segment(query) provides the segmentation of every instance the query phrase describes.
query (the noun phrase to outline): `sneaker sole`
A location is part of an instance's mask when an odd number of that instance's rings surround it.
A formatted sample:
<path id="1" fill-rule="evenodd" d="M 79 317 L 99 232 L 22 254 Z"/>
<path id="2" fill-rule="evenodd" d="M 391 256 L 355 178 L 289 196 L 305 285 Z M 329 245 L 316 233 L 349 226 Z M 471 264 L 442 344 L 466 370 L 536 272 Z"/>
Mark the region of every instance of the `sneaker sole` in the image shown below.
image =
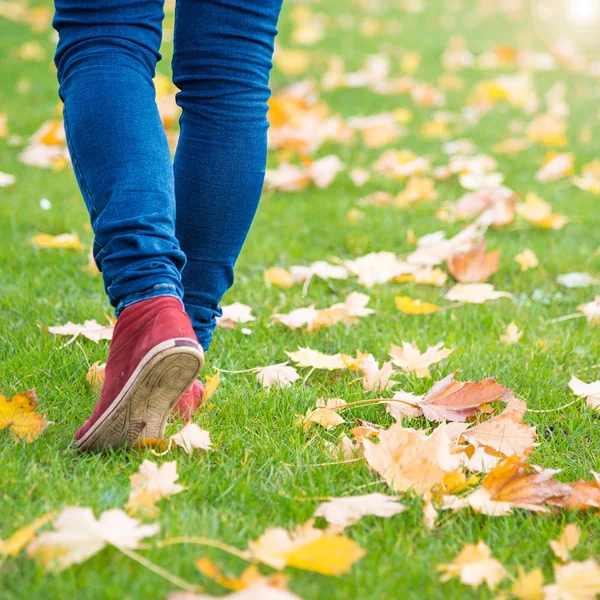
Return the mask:
<path id="1" fill-rule="evenodd" d="M 162 438 L 168 417 L 173 407 L 198 376 L 202 369 L 204 361 L 204 353 L 198 343 L 186 338 L 179 338 L 165 341 L 156 346 L 145 355 L 119 395 L 82 438 L 76 441 L 76 447 L 80 450 L 100 451 L 106 448 L 132 443 L 141 438 Z"/>

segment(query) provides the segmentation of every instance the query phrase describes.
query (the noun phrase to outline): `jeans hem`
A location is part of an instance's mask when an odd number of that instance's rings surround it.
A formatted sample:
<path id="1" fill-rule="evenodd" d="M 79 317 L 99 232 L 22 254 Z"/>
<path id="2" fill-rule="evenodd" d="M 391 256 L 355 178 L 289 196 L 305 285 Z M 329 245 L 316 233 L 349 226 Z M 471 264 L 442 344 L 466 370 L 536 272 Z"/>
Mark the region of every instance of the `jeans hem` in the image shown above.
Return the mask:
<path id="1" fill-rule="evenodd" d="M 126 308 L 136 303 L 161 296 L 169 296 L 178 299 L 183 304 L 182 300 L 176 286 L 172 284 L 158 284 L 144 292 L 133 294 L 120 300 L 115 309 L 115 315 L 118 319 L 119 314 Z"/>

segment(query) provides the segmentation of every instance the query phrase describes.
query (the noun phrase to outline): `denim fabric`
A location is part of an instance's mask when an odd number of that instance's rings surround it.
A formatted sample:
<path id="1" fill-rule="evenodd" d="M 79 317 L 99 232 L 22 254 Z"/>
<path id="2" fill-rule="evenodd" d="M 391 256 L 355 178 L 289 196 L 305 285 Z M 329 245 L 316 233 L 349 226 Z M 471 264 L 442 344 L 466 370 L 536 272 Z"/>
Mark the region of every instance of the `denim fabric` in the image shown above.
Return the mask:
<path id="1" fill-rule="evenodd" d="M 173 79 L 180 91 L 176 100 L 182 109 L 181 132 L 173 163 L 155 101 L 153 79 L 160 54 L 163 0 L 55 0 L 54 26 L 60 36 L 55 58 L 68 143 L 76 176 L 89 213 L 95 236 L 94 255 L 104 280 L 106 291 L 117 314 L 134 302 L 160 295 L 171 295 L 182 299 L 202 347 L 209 348 L 222 296 L 233 283 L 233 270 L 255 213 L 263 185 L 266 157 L 268 81 L 281 0 L 177 0 L 174 38 Z"/>

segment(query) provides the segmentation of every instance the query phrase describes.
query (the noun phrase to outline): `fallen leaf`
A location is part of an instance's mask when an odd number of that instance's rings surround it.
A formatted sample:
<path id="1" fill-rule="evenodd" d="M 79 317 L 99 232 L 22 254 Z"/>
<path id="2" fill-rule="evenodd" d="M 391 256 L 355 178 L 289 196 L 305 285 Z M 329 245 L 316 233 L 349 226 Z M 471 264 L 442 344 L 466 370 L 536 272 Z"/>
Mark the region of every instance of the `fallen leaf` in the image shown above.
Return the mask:
<path id="1" fill-rule="evenodd" d="M 206 404 L 208 400 L 212 397 L 219 385 L 221 381 L 220 372 L 217 371 L 217 373 L 211 376 L 206 374 L 205 380 L 205 384 L 204 391 L 202 397 L 202 404 Z"/>
<path id="2" fill-rule="evenodd" d="M 55 335 L 66 336 L 71 336 L 72 338 L 69 343 L 75 340 L 80 335 L 92 341 L 97 343 L 101 340 L 111 340 L 114 329 L 114 324 L 105 325 L 101 325 L 95 320 L 86 320 L 83 325 L 69 322 L 61 326 L 54 326 L 45 328 L 45 330 Z"/>
<path id="3" fill-rule="evenodd" d="M 448 269 L 451 275 L 458 281 L 462 283 L 479 283 L 484 282 L 492 275 L 497 272 L 501 253 L 499 250 L 485 253 L 486 246 L 485 240 L 481 240 L 479 243 L 466 252 L 457 252 L 451 255 L 447 260 Z"/>
<path id="4" fill-rule="evenodd" d="M 367 495 L 333 498 L 319 506 L 314 513 L 314 517 L 323 517 L 329 524 L 345 527 L 352 525 L 364 517 L 372 515 L 384 518 L 389 518 L 407 509 L 397 501 L 401 498 L 397 496 L 390 496 L 378 493 L 367 494 Z"/>
<path id="5" fill-rule="evenodd" d="M 395 296 L 395 304 L 397 309 L 406 314 L 430 314 L 438 311 L 440 306 L 417 299 L 413 299 L 407 296 Z"/>
<path id="6" fill-rule="evenodd" d="M 574 175 L 574 155 L 570 153 L 556 153 L 552 152 L 547 156 L 541 168 L 535 173 L 535 180 L 541 183 L 556 181 L 570 175 Z"/>
<path id="7" fill-rule="evenodd" d="M 286 269 L 279 267 L 271 267 L 265 271 L 264 276 L 265 281 L 283 288 L 288 289 L 292 287 L 294 283 L 294 279 L 290 271 Z"/>
<path id="8" fill-rule="evenodd" d="M 440 581 L 445 582 L 455 577 L 459 577 L 461 582 L 476 588 L 485 582 L 489 588 L 493 590 L 507 577 L 508 573 L 502 564 L 491 556 L 491 549 L 481 541 L 476 545 L 472 544 L 466 544 L 454 560 L 450 563 L 438 565 L 437 570 L 443 573 Z"/>
<path id="9" fill-rule="evenodd" d="M 310 367 L 316 369 L 322 369 L 330 371 L 347 368 L 344 355 L 339 353 L 332 355 L 325 354 L 319 351 L 307 347 L 305 348 L 299 347 L 297 351 L 293 352 L 285 352 L 291 360 L 296 363 L 298 367 Z"/>
<path id="10" fill-rule="evenodd" d="M 507 327 L 505 334 L 500 336 L 500 340 L 507 345 L 513 345 L 519 342 L 523 334 L 518 328 L 515 322 L 511 322 Z"/>
<path id="11" fill-rule="evenodd" d="M 198 449 L 207 450 L 212 449 L 211 445 L 210 434 L 208 431 L 202 429 L 197 425 L 193 423 L 188 423 L 177 433 L 170 437 L 170 441 L 184 449 L 184 450 L 188 455 L 192 453 L 194 449 Z"/>
<path id="12" fill-rule="evenodd" d="M 345 422 L 343 418 L 338 413 L 336 409 L 346 404 L 345 401 L 339 398 L 332 398 L 328 399 L 326 404 L 323 398 L 319 398 L 316 402 L 316 409 L 308 410 L 304 416 L 300 416 L 297 421 L 298 425 L 303 426 L 304 430 L 308 430 L 314 422 L 326 428 L 334 427 Z"/>
<path id="13" fill-rule="evenodd" d="M 315 529 L 311 520 L 299 526 L 291 533 L 281 528 L 275 528 L 269 529 L 262 534 L 259 539 L 249 544 L 249 549 L 254 558 L 265 564 L 279 570 L 283 569 L 286 565 L 327 575 L 339 575 L 349 571 L 353 563 L 363 557 L 366 553 L 354 541 L 347 537 L 331 533 L 327 530 Z"/>
<path id="14" fill-rule="evenodd" d="M 539 261 L 537 257 L 533 251 L 529 249 L 525 249 L 520 253 L 516 255 L 514 260 L 518 263 L 522 272 L 526 271 L 529 269 L 537 267 L 539 265 Z"/>
<path id="15" fill-rule="evenodd" d="M 65 507 L 54 522 L 54 531 L 44 532 L 26 548 L 28 556 L 37 558 L 46 570 L 62 571 L 72 565 L 83 562 L 101 550 L 108 544 L 119 548 L 136 549 L 143 538 L 155 535 L 159 530 L 158 524 L 143 525 L 137 520 L 130 517 L 121 509 L 114 509 L 103 512 L 97 520 L 91 508 Z"/>
<path id="16" fill-rule="evenodd" d="M 232 593 L 225 596 L 217 596 L 202 594 L 198 594 L 191 592 L 177 592 L 168 595 L 167 600 L 218 600 L 221 598 L 225 598 L 229 600 L 303 600 L 288 590 L 277 586 L 273 586 L 266 582 L 260 581 L 241 590 Z"/>
<path id="17" fill-rule="evenodd" d="M 392 416 L 396 421 L 400 421 L 404 418 L 416 418 L 424 415 L 418 404 L 423 398 L 423 396 L 418 396 L 408 392 L 402 391 L 396 391 L 391 399 L 401 400 L 401 402 L 393 402 L 389 401 L 386 405 L 386 412 Z"/>
<path id="18" fill-rule="evenodd" d="M 287 363 L 281 363 L 260 368 L 256 370 L 256 378 L 264 387 L 268 388 L 275 386 L 282 388 L 290 387 L 294 382 L 301 378 L 300 376 L 295 368 L 287 365 Z"/>
<path id="19" fill-rule="evenodd" d="M 521 566 L 519 567 L 518 576 L 511 587 L 511 593 L 519 600 L 543 600 L 544 596 L 543 587 L 543 574 L 540 568 L 536 568 L 526 573 Z"/>
<path id="20" fill-rule="evenodd" d="M 78 235 L 74 233 L 68 233 L 55 236 L 47 234 L 37 234 L 31 238 L 31 242 L 39 249 L 54 248 L 69 248 L 79 250 L 84 249 Z"/>
<path id="21" fill-rule="evenodd" d="M 528 193 L 525 198 L 525 202 L 517 205 L 516 210 L 519 215 L 536 226 L 544 228 L 561 229 L 569 222 L 569 218 L 563 215 L 553 213 L 550 204 L 546 202 L 534 193 Z"/>
<path id="22" fill-rule="evenodd" d="M 10 400 L 6 397 L 0 394 L 0 430 L 7 428 L 16 441 L 24 441 L 28 443 L 34 442 L 50 423 L 41 414 L 34 412 L 38 405 L 38 401 L 35 388 L 15 395 Z"/>
<path id="23" fill-rule="evenodd" d="M 500 453 L 506 456 L 515 455 L 523 459 L 528 457 L 536 446 L 535 441 L 537 436 L 536 428 L 523 423 L 523 417 L 526 411 L 526 403 L 519 399 L 513 398 L 508 401 L 506 408 L 501 414 L 465 431 L 462 436 L 473 445 L 493 448 Z"/>
<path id="24" fill-rule="evenodd" d="M 451 374 L 442 380 L 434 384 L 419 404 L 425 416 L 428 420 L 439 422 L 444 420 L 453 421 L 463 421 L 476 414 L 476 409 L 484 404 L 497 400 L 506 401 L 512 397 L 513 391 L 499 384 L 492 378 L 487 378 L 479 382 L 459 382 L 454 379 L 454 374 Z"/>
<path id="25" fill-rule="evenodd" d="M 555 583 L 544 587 L 544 600 L 594 600 L 600 593 L 600 566 L 595 559 L 591 558 L 583 562 L 571 562 L 564 565 L 554 564 Z"/>
<path id="26" fill-rule="evenodd" d="M 102 364 L 101 365 L 99 361 L 95 361 L 90 367 L 86 376 L 86 380 L 90 386 L 95 387 L 99 387 L 103 383 L 105 374 L 106 363 Z"/>
<path id="27" fill-rule="evenodd" d="M 394 374 L 393 366 L 391 361 L 383 363 L 382 368 L 379 368 L 379 364 L 370 353 L 363 361 L 361 365 L 361 369 L 363 374 L 363 389 L 366 391 L 385 391 L 398 384 L 398 382 L 391 379 Z"/>
<path id="28" fill-rule="evenodd" d="M 125 507 L 130 514 L 151 517 L 158 515 L 158 510 L 155 505 L 159 500 L 181 492 L 186 488 L 179 484 L 175 483 L 178 478 L 176 461 L 166 462 L 159 467 L 155 462 L 145 459 L 141 464 L 138 471 L 130 476 L 131 489 L 128 501 Z"/>
<path id="29" fill-rule="evenodd" d="M 395 254 L 391 252 L 374 252 L 353 260 L 343 262 L 345 267 L 352 273 L 358 276 L 358 283 L 368 287 L 372 287 L 377 284 L 387 283 L 394 278 L 400 275 L 413 272 L 417 269 L 408 263 L 397 258 Z"/>
<path id="30" fill-rule="evenodd" d="M 252 307 L 237 302 L 230 305 L 222 306 L 222 316 L 216 318 L 217 325 L 220 327 L 230 329 L 236 329 L 236 324 L 251 322 L 256 320 L 252 313 Z"/>
<path id="31" fill-rule="evenodd" d="M 593 285 L 600 284 L 600 280 L 595 278 L 588 273 L 574 272 L 557 276 L 556 281 L 560 284 L 570 288 L 581 288 L 588 287 Z"/>
<path id="32" fill-rule="evenodd" d="M 564 562 L 567 562 L 569 558 L 569 551 L 574 549 L 580 541 L 581 533 L 575 523 L 571 523 L 565 527 L 559 539 L 557 540 L 550 540 L 549 543 L 550 547 L 555 555 Z"/>
<path id="33" fill-rule="evenodd" d="M 489 300 L 493 300 L 505 297 L 511 298 L 514 296 L 507 292 L 498 291 L 494 290 L 494 285 L 486 283 L 473 283 L 461 284 L 459 283 L 449 290 L 444 297 L 449 300 L 467 303 L 481 304 Z"/>
<path id="34" fill-rule="evenodd" d="M 55 511 L 44 515 L 36 519 L 28 525 L 22 527 L 5 540 L 0 539 L 0 555 L 17 556 L 35 537 L 37 530 L 53 519 L 58 515 Z"/>
<path id="35" fill-rule="evenodd" d="M 600 509 L 600 474 L 592 472 L 595 478 L 595 481 L 587 481 L 583 480 L 568 484 L 569 490 L 569 494 L 552 502 L 552 503 L 565 508 L 568 510 L 577 511 L 591 509 Z"/>
<path id="36" fill-rule="evenodd" d="M 286 590 L 286 576 L 280 573 L 276 573 L 269 576 L 263 576 L 254 564 L 245 569 L 239 578 L 225 575 L 221 571 L 209 558 L 204 557 L 196 560 L 196 565 L 200 572 L 222 586 L 235 591 L 243 590 L 254 587 L 258 584 L 266 585 L 272 588 L 276 588 L 282 590 Z"/>
<path id="37" fill-rule="evenodd" d="M 595 297 L 594 301 L 584 304 L 578 306 L 577 310 L 584 314 L 590 324 L 595 325 L 600 324 L 600 295 Z"/>
<path id="38" fill-rule="evenodd" d="M 586 398 L 586 403 L 589 408 L 595 410 L 600 410 L 600 380 L 588 384 L 580 380 L 573 375 L 568 385 L 571 390 L 578 396 Z"/>
<path id="39" fill-rule="evenodd" d="M 413 373 L 417 378 L 431 377 L 429 366 L 435 364 L 448 357 L 454 350 L 449 348 L 444 348 L 444 342 L 440 342 L 433 346 L 428 347 L 426 351 L 422 353 L 414 342 L 409 344 L 403 341 L 401 347 L 392 344 L 389 355 L 392 359 L 392 363 L 408 373 Z"/>

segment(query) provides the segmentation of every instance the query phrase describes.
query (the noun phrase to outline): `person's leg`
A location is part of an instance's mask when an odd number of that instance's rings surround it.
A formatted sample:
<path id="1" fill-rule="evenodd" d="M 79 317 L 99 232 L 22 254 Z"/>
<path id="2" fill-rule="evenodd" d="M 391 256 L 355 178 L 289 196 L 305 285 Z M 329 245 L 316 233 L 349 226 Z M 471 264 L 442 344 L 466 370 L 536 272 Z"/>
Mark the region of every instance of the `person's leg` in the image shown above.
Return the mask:
<path id="1" fill-rule="evenodd" d="M 275 34 L 282 0 L 178 0 L 176 8 L 173 67 L 174 82 L 180 90 L 176 98 L 183 111 L 180 121 L 181 132 L 175 157 L 176 234 L 188 260 L 182 274 L 185 305 L 200 343 L 206 351 L 212 338 L 216 317 L 220 316 L 219 301 L 233 283 L 233 269 L 255 214 L 263 185 L 266 161 L 267 101 L 270 95 L 268 84 Z"/>
<path id="2" fill-rule="evenodd" d="M 54 26 L 60 35 L 55 59 L 60 87 L 59 94 L 64 103 L 64 119 L 68 144 L 76 176 L 89 212 L 95 236 L 94 255 L 103 277 L 107 294 L 118 315 L 125 307 L 137 301 L 161 295 L 170 295 L 183 299 L 183 290 L 179 274 L 186 260 L 175 236 L 175 201 L 171 156 L 156 104 L 153 81 L 156 63 L 160 58 L 161 29 L 163 16 L 162 0 L 55 0 Z"/>
<path id="3" fill-rule="evenodd" d="M 203 354 L 181 302 L 183 291 L 179 273 L 186 259 L 175 237 L 175 202 L 171 157 L 154 98 L 153 76 L 161 38 L 162 4 L 160 0 L 56 0 L 55 27 L 60 35 L 56 58 L 67 138 L 75 172 L 90 215 L 95 235 L 94 254 L 104 278 L 106 290 L 118 316 L 111 343 L 100 398 L 91 415 L 75 435 L 78 449 L 98 450 L 142 437 L 162 437 L 169 411 L 194 381 L 202 366 Z"/>

